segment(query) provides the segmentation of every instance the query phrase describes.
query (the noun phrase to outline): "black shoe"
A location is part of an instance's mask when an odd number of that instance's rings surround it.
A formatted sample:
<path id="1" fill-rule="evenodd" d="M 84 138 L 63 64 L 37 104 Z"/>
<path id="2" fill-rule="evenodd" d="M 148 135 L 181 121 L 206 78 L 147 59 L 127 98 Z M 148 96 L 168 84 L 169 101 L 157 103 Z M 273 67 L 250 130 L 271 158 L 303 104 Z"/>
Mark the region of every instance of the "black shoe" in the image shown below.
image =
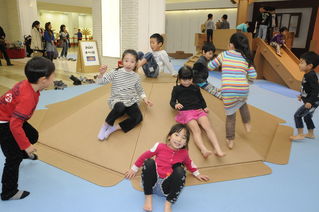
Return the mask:
<path id="1" fill-rule="evenodd" d="M 81 79 L 79 79 L 73 75 L 71 75 L 70 78 L 73 82 L 73 85 L 81 85 L 82 84 L 80 80 Z"/>
<path id="2" fill-rule="evenodd" d="M 57 90 L 62 90 L 68 86 L 61 80 L 57 81 L 54 81 L 54 89 Z"/>
<path id="3" fill-rule="evenodd" d="M 38 156 L 37 155 L 33 153 L 31 156 L 30 155 L 28 159 L 33 160 L 38 160 Z"/>
<path id="4" fill-rule="evenodd" d="M 14 65 L 10 63 L 8 64 L 6 65 L 8 66 L 12 66 Z"/>

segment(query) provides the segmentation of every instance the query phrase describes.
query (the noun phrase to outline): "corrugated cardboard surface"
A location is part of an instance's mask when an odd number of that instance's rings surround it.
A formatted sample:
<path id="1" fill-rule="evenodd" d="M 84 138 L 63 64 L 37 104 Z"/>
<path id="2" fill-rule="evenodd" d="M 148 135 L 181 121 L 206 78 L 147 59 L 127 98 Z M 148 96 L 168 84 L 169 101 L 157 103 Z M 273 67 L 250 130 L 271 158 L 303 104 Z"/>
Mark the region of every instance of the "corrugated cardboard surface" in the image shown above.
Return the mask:
<path id="1" fill-rule="evenodd" d="M 110 94 L 110 85 L 101 87 L 66 101 L 50 105 L 47 110 L 36 111 L 31 122 L 40 130 L 40 138 L 37 147 L 40 160 L 64 170 L 96 184 L 104 186 L 112 186 L 124 179 L 124 173 L 128 170 L 139 155 L 151 147 L 157 142 L 164 142 L 169 129 L 175 122 L 174 118 L 176 112 L 169 105 L 171 91 L 176 79 L 171 76 L 162 74 L 159 79 L 149 79 L 143 78 L 143 86 L 147 95 L 153 102 L 154 106 L 150 108 L 141 103 L 141 108 L 143 115 L 143 122 L 128 133 L 118 131 L 113 134 L 105 141 L 98 141 L 97 134 L 109 111 L 106 100 Z M 202 91 L 210 111 L 208 116 L 219 140 L 221 146 L 227 155 L 221 159 L 212 154 L 208 159 L 204 159 L 191 138 L 189 146 L 189 154 L 203 174 L 209 175 L 212 182 L 271 174 L 271 169 L 261 162 L 266 161 L 280 164 L 284 164 L 288 162 L 290 151 L 290 143 L 288 138 L 292 133 L 292 128 L 278 125 L 284 121 L 251 106 L 250 107 L 253 128 L 251 133 L 246 135 L 238 113 L 236 129 L 236 143 L 233 150 L 228 150 L 225 143 L 225 118 L 223 105 L 221 101 Z M 200 184 L 197 180 L 190 177 L 186 180 L 188 185 Z M 213 149 L 203 131 L 204 143 L 209 149 Z M 132 181 L 135 187 L 139 186 L 138 178 Z"/>

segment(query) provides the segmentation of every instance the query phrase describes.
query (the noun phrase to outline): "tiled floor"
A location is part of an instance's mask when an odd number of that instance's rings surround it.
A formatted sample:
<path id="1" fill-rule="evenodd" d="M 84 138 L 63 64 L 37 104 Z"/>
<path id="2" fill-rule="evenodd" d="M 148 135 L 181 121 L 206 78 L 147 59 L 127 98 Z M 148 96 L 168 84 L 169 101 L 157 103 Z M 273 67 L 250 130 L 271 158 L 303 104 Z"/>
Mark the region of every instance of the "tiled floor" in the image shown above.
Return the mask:
<path id="1" fill-rule="evenodd" d="M 27 62 L 30 58 L 26 58 L 22 59 L 13 59 L 11 60 L 14 66 L 7 66 L 4 60 L 2 59 L 3 66 L 0 66 L 0 96 L 4 93 L 15 84 L 21 80 L 25 79 L 24 71 L 24 67 Z M 92 77 L 98 73 L 76 73 L 76 61 L 69 61 L 65 59 L 57 59 L 53 61 L 55 65 L 56 69 L 56 80 L 62 80 L 68 87 L 73 86 L 73 81 L 68 78 L 72 75 L 79 77 L 81 76 L 92 79 L 94 78 Z M 69 53 L 68 58 L 76 58 L 76 54 L 77 48 L 72 47 Z M 53 85 L 47 89 L 53 89 Z"/>

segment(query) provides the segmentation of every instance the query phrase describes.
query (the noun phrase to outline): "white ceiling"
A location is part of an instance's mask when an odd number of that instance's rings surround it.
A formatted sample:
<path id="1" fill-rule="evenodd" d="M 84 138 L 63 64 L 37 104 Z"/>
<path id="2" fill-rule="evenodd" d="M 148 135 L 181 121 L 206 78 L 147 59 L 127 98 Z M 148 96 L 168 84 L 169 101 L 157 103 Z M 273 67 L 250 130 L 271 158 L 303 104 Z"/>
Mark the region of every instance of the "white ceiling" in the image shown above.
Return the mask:
<path id="1" fill-rule="evenodd" d="M 73 6 L 90 7 L 91 9 L 93 0 L 36 0 L 39 2 L 44 2 L 56 4 L 70 5 Z"/>

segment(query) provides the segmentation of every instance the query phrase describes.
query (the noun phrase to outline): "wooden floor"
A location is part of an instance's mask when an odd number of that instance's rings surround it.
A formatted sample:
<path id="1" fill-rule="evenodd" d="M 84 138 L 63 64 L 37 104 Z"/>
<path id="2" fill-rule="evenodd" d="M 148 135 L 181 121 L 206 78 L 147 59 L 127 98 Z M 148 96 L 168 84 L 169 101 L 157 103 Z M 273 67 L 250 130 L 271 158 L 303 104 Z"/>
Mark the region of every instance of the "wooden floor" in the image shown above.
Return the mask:
<path id="1" fill-rule="evenodd" d="M 5 92 L 11 88 L 18 82 L 25 79 L 24 70 L 25 65 L 30 58 L 26 58 L 22 59 L 12 59 L 11 61 L 15 66 L 6 66 L 5 60 L 1 59 L 2 65 L 0 67 L 0 95 L 4 94 Z M 73 81 L 68 78 L 72 75 L 78 77 L 82 76 L 93 80 L 93 76 L 97 74 L 98 69 L 96 73 L 76 73 L 76 61 L 70 61 L 62 59 L 57 59 L 53 61 L 56 67 L 56 76 L 55 80 L 62 80 L 68 87 L 73 86 Z M 71 49 L 73 50 L 69 53 L 74 55 L 77 49 Z M 54 89 L 53 84 L 47 89 Z"/>

